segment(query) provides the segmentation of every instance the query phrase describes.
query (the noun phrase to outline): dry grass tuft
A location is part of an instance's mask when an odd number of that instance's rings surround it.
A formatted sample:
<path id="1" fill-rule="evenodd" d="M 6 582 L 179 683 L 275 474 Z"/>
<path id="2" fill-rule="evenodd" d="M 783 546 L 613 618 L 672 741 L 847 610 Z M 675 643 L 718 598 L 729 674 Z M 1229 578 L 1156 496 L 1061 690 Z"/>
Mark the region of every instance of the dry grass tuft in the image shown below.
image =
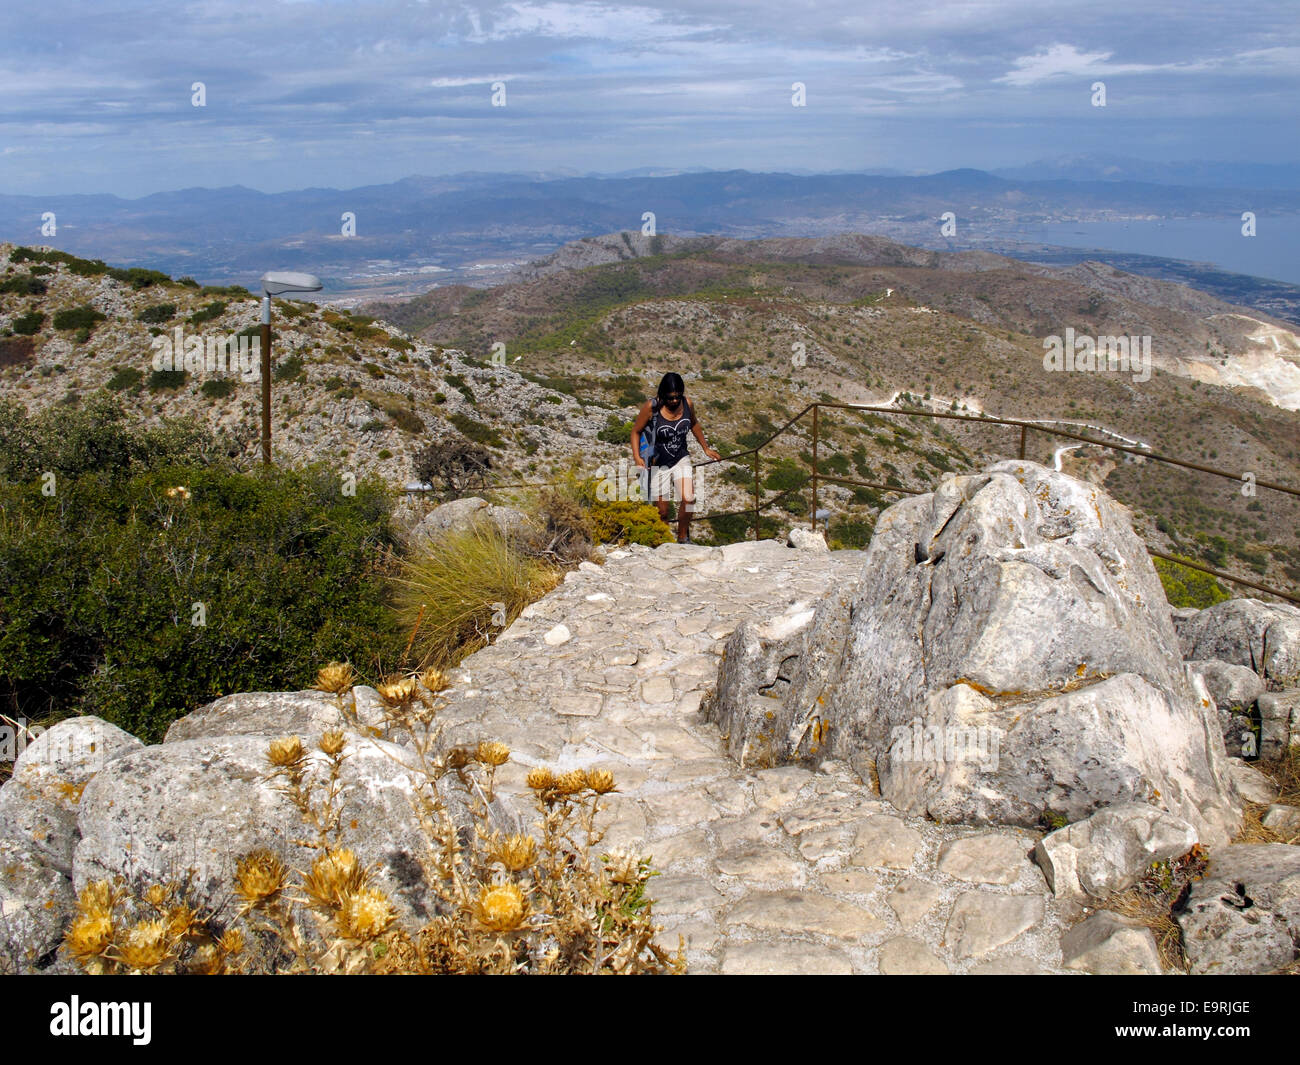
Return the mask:
<path id="1" fill-rule="evenodd" d="M 449 668 L 490 641 L 491 637 L 513 621 L 524 607 L 547 593 L 561 581 L 563 571 L 520 553 L 491 523 L 481 522 L 469 531 L 450 533 L 430 543 L 423 553 L 410 558 L 396 584 L 396 604 L 400 622 L 411 634 L 411 659 L 419 670 Z"/>
<path id="2" fill-rule="evenodd" d="M 1184 898 L 1192 882 L 1203 877 L 1207 864 L 1206 854 L 1198 844 L 1184 856 L 1173 860 L 1153 863 L 1145 877 L 1136 885 L 1098 902 L 1099 907 L 1136 920 L 1150 929 L 1155 939 L 1161 963 L 1165 969 L 1185 973 L 1188 967 L 1181 930 L 1173 918 L 1173 911 Z"/>

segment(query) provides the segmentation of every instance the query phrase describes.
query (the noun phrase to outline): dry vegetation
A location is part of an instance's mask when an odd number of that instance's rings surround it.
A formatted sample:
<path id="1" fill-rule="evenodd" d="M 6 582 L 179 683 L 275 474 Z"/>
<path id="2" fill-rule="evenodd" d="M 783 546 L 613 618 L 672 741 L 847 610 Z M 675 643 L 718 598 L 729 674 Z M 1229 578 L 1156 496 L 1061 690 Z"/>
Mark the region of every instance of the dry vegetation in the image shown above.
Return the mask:
<path id="1" fill-rule="evenodd" d="M 342 731 L 323 733 L 317 745 L 324 764 L 294 735 L 271 742 L 267 754 L 270 772 L 298 808 L 308 832 L 302 869 L 290 870 L 280 856 L 264 849 L 240 857 L 233 890 L 240 902 L 238 919 L 222 927 L 213 915 L 191 905 L 185 883 L 152 884 L 136 895 L 123 883 L 95 882 L 84 889 L 63 949 L 88 973 L 671 973 L 684 971 L 684 954 L 659 948 L 647 886 L 652 873 L 648 860 L 624 851 L 594 857 L 603 833 L 595 826 L 602 798 L 616 789 L 608 771 L 532 769 L 527 778 L 539 817 L 538 834 L 504 833 L 493 824 L 494 776 L 511 752 L 500 742 L 441 751 L 438 721 L 440 674 L 395 680 L 380 689 L 390 709 L 389 725 L 411 736 L 409 768 L 418 782 L 413 803 L 425 845 L 416 857 L 438 914 L 420 928 L 403 926 L 392 901 L 339 838 L 347 796 L 339 781 L 351 739 Z M 334 664 L 322 670 L 318 683 L 345 703 L 353 678 L 350 667 Z M 468 805 L 470 824 L 456 823 L 449 800 L 451 788 L 459 789 Z"/>

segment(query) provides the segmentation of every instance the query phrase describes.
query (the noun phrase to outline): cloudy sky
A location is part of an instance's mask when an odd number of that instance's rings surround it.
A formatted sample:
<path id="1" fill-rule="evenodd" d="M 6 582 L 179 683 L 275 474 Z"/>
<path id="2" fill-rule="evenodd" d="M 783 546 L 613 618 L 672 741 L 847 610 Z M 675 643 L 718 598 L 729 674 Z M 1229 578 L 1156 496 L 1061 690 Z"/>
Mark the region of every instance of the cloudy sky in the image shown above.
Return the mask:
<path id="1" fill-rule="evenodd" d="M 130 197 L 177 188 L 241 184 L 268 191 L 315 186 L 347 187 L 470 170 L 616 172 L 645 166 L 810 170 L 994 168 L 1072 152 L 1112 153 L 1159 161 L 1198 159 L 1293 163 L 1300 159 L 1300 5 L 1291 0 L 948 0 L 678 0 L 670 3 L 549 0 L 467 3 L 402 0 L 41 0 L 0 10 L 0 193 L 110 192 Z M 1093 107 L 1091 85 L 1105 82 L 1106 107 Z M 806 106 L 792 106 L 795 82 L 805 85 Z M 203 82 L 206 106 L 194 106 L 194 83 Z M 493 106 L 494 84 L 504 85 L 504 106 Z"/>

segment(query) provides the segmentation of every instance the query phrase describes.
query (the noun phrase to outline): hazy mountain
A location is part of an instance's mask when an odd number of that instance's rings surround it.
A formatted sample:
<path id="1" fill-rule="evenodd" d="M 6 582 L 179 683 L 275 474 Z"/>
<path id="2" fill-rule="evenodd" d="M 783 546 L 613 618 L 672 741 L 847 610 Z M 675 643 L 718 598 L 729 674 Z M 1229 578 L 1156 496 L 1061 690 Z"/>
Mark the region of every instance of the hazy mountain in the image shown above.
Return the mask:
<path id="1" fill-rule="evenodd" d="M 1300 190 L 1300 165 L 1263 163 L 1247 160 L 1229 163 L 1207 161 L 1155 162 L 1117 155 L 1097 154 L 1080 154 L 1045 158 L 1021 166 L 995 169 L 991 173 L 1014 182 L 1063 179 L 1074 181 L 1124 181 L 1197 187 L 1263 190 Z"/>

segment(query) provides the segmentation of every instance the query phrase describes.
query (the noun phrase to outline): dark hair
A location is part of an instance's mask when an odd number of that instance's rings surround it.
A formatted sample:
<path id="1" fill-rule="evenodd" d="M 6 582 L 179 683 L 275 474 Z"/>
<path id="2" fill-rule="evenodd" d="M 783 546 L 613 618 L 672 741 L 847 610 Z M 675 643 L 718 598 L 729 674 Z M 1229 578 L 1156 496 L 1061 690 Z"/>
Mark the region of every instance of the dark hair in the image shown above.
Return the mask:
<path id="1" fill-rule="evenodd" d="M 658 387 L 657 396 L 662 403 L 668 395 L 675 393 L 685 394 L 685 386 L 682 378 L 678 373 L 670 372 L 664 375 Z"/>

